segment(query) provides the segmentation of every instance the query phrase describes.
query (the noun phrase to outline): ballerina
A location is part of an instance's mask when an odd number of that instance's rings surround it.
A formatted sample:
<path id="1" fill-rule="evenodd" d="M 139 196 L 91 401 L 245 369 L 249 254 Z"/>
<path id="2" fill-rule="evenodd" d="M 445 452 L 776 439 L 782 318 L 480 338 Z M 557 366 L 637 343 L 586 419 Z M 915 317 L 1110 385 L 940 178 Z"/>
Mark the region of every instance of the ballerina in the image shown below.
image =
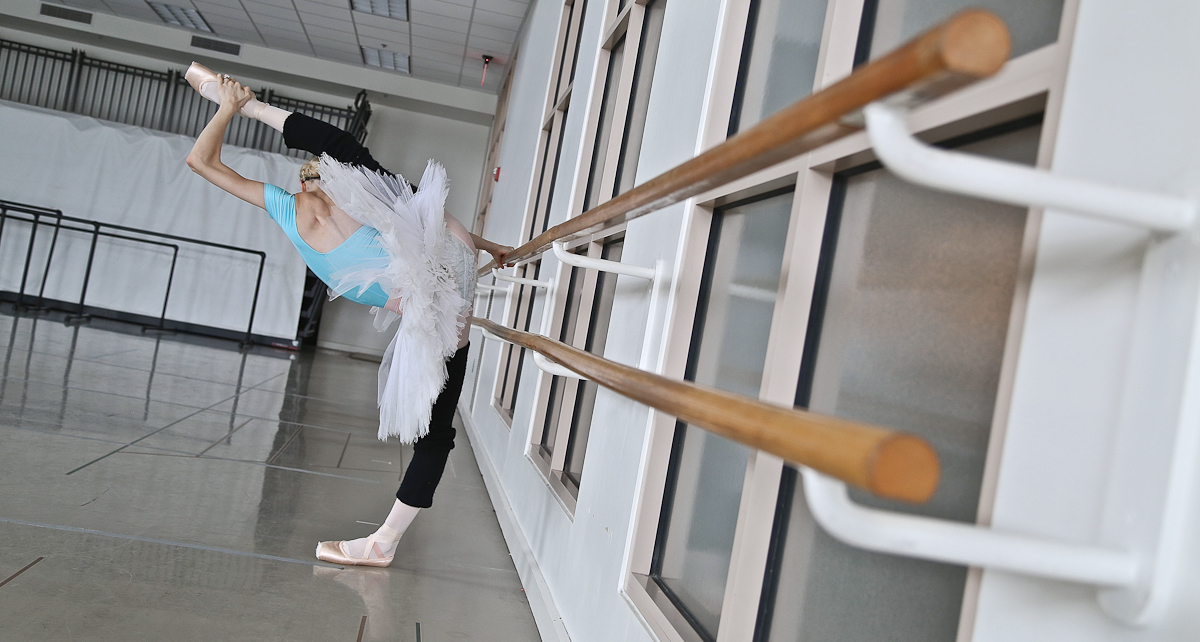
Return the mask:
<path id="1" fill-rule="evenodd" d="M 195 90 L 221 106 L 199 136 L 187 160 L 189 167 L 214 185 L 243 200 L 264 209 L 281 226 L 312 271 L 338 295 L 373 308 L 376 328 L 382 330 L 399 318 L 399 326 L 380 366 L 379 404 L 381 415 L 379 437 L 398 436 L 402 443 L 412 443 L 414 452 L 387 519 L 373 535 L 353 540 L 319 542 L 317 558 L 333 563 L 384 567 L 391 564 L 397 544 L 420 509 L 429 507 L 454 443 L 455 430 L 451 424 L 465 375 L 471 310 L 476 280 L 477 248 L 489 252 L 500 266 L 511 249 L 474 235 L 443 209 L 447 191 L 445 169 L 431 161 L 415 194 L 406 180 L 384 169 L 350 134 L 319 120 L 261 103 L 251 91 L 226 75 L 217 75 L 194 62 L 185 76 Z M 258 120 L 283 133 L 286 146 L 317 154 L 300 171 L 301 192 L 294 195 L 277 186 L 247 179 L 220 162 L 223 134 L 236 112 Z"/>

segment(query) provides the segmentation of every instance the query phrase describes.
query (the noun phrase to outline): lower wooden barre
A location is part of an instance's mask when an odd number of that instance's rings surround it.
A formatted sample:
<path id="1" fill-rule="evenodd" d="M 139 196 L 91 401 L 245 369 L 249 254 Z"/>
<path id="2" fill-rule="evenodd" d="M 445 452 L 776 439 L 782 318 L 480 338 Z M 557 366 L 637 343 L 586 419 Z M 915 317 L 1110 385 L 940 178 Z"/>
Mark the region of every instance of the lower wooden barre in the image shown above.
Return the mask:
<path id="1" fill-rule="evenodd" d="M 674 380 L 614 362 L 548 338 L 499 325 L 487 319 L 472 318 L 472 323 L 505 341 L 530 349 L 613 391 L 732 440 L 816 470 L 883 497 L 914 503 L 926 502 L 936 491 L 941 470 L 935 450 L 924 440 L 913 435 L 797 409 L 776 406 L 753 399 L 687 382 Z"/>

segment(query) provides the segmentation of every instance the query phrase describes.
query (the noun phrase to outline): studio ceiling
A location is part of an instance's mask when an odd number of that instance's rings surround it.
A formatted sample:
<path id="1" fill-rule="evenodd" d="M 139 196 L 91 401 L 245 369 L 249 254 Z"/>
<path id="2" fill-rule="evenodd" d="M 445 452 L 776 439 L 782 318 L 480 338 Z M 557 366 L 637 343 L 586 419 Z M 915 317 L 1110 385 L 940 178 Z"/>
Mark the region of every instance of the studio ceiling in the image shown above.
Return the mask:
<path id="1" fill-rule="evenodd" d="M 407 14 L 407 21 L 350 9 L 352 0 L 165 0 L 164 4 L 198 11 L 212 32 L 193 31 L 198 35 L 241 44 L 248 44 L 365 67 L 363 47 L 399 54 L 398 62 L 407 57 L 409 72 L 390 72 L 454 86 L 497 94 L 516 45 L 516 37 L 532 0 L 406 0 L 391 0 L 393 13 Z M 165 22 L 145 0 L 58 0 L 60 4 L 161 25 Z M 483 55 L 493 56 L 483 78 Z M 389 5 L 387 0 L 372 0 L 376 7 Z"/>

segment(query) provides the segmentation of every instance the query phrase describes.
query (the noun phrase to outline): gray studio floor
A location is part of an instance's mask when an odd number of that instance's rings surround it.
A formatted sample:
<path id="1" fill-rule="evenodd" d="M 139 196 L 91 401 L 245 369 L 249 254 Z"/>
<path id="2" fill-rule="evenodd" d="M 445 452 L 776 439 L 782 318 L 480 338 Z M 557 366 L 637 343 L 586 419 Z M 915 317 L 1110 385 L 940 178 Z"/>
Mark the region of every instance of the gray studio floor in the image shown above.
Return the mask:
<path id="1" fill-rule="evenodd" d="M 400 544 L 395 564 L 389 569 L 339 569 L 315 562 L 316 541 L 366 536 L 386 514 L 411 450 L 375 440 L 375 363 L 332 352 L 294 354 L 263 349 L 241 354 L 232 343 L 140 334 L 127 326 L 101 322 L 73 328 L 52 317 L 14 316 L 8 306 L 0 308 L 0 612 L 0 641 L 42 640 L 275 640 L 331 642 L 365 640 L 538 640 L 538 633 L 463 429 L 432 508 L 421 513 Z"/>

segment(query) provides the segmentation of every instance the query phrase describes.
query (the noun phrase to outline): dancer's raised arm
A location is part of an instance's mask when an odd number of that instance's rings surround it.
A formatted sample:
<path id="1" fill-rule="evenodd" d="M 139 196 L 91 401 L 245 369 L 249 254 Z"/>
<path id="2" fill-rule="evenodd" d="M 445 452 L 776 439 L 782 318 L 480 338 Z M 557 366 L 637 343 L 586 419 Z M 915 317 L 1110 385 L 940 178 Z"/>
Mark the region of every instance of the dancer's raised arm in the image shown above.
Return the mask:
<path id="1" fill-rule="evenodd" d="M 470 235 L 476 248 L 487 252 L 492 255 L 497 265 L 504 268 L 506 264 L 505 259 L 507 254 L 513 251 L 513 247 L 499 244 L 488 240 L 472 233 Z"/>
<path id="2" fill-rule="evenodd" d="M 264 184 L 244 177 L 222 163 L 220 155 L 223 137 L 230 121 L 240 108 L 254 97 L 253 92 L 232 79 L 223 76 L 219 82 L 220 108 L 201 133 L 187 159 L 188 166 L 211 183 L 247 202 L 265 209 Z"/>

